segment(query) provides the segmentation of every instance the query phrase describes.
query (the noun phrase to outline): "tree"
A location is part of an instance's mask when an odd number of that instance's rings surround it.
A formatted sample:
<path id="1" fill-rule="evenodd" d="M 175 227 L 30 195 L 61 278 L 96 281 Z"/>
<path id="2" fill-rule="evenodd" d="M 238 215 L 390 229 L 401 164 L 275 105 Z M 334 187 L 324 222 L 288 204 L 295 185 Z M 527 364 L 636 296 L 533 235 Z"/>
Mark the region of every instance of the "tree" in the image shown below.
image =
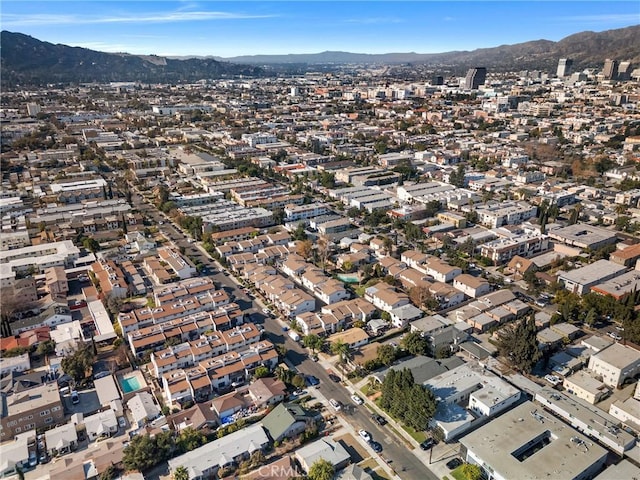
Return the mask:
<path id="1" fill-rule="evenodd" d="M 284 383 L 288 385 L 288 384 L 292 384 L 292 381 L 295 374 L 292 370 L 279 366 L 274 371 L 276 378 L 280 380 Z"/>
<path id="2" fill-rule="evenodd" d="M 461 468 L 461 472 L 463 476 L 464 476 L 466 480 L 480 480 L 482 477 L 482 469 L 478 465 L 466 463 Z"/>
<path id="3" fill-rule="evenodd" d="M 386 344 L 382 344 L 377 347 L 376 354 L 377 352 L 377 360 L 381 363 L 386 366 L 391 365 L 395 361 L 396 357 L 396 349 L 392 345 Z"/>
<path id="4" fill-rule="evenodd" d="M 98 242 L 93 238 L 86 237 L 82 239 L 82 243 L 83 247 L 93 253 L 94 253 L 100 249 L 100 246 Z"/>
<path id="5" fill-rule="evenodd" d="M 78 382 L 84 379 L 91 370 L 94 363 L 95 355 L 92 346 L 87 344 L 80 347 L 71 354 L 63 358 L 61 362 L 61 366 L 64 372 L 69 375 Z"/>
<path id="6" fill-rule="evenodd" d="M 352 355 L 351 349 L 350 345 L 341 340 L 337 340 L 331 344 L 331 351 L 334 355 L 338 355 L 339 359 L 339 363 L 343 364 L 350 360 Z"/>
<path id="7" fill-rule="evenodd" d="M 163 448 L 170 438 L 172 440 L 171 432 L 159 433 L 154 439 L 148 435 L 138 435 L 133 437 L 128 445 L 123 449 L 123 463 L 128 470 L 145 471 L 161 462 L 167 458 L 167 449 Z M 163 438 L 159 441 L 159 437 L 165 437 L 168 433 L 168 438 Z"/>
<path id="8" fill-rule="evenodd" d="M 296 249 L 296 253 L 306 260 L 307 260 L 311 257 L 313 250 L 313 243 L 309 240 L 301 240 L 297 245 Z"/>
<path id="9" fill-rule="evenodd" d="M 307 476 L 309 480 L 333 480 L 335 471 L 333 464 L 329 461 L 323 458 L 320 458 L 313 463 L 310 468 Z"/>
<path id="10" fill-rule="evenodd" d="M 324 343 L 324 339 L 319 336 L 315 334 L 310 334 L 303 337 L 303 342 L 304 346 L 311 349 L 314 354 L 316 350 L 321 350 Z"/>
<path id="11" fill-rule="evenodd" d="M 515 368 L 525 373 L 530 373 L 533 368 L 541 356 L 538 346 L 537 333 L 534 314 L 533 313 L 528 317 L 523 317 L 515 326 L 513 325 L 501 331 L 498 343 L 498 352 Z"/>
<path id="12" fill-rule="evenodd" d="M 405 335 L 401 343 L 404 349 L 413 355 L 425 355 L 428 351 L 429 347 L 429 343 L 427 339 L 421 336 L 420 332 L 410 332 Z"/>
<path id="13" fill-rule="evenodd" d="M 432 391 L 416 383 L 410 370 L 406 368 L 400 371 L 390 369 L 384 379 L 381 388 L 380 407 L 410 427 L 419 431 L 428 429 L 429 421 L 436 411 L 436 400 Z"/>
<path id="14" fill-rule="evenodd" d="M 292 377 L 291 383 L 295 388 L 300 389 L 304 388 L 306 384 L 304 377 L 301 375 L 297 374 Z"/>
<path id="15" fill-rule="evenodd" d="M 205 435 L 203 433 L 196 430 L 191 427 L 186 428 L 181 430 L 176 440 L 176 446 L 180 452 L 185 453 L 195 449 L 205 444 L 207 440 Z"/>
<path id="16" fill-rule="evenodd" d="M 173 480 L 189 480 L 189 474 L 187 468 L 183 466 L 178 466 L 173 473 Z"/>
<path id="17" fill-rule="evenodd" d="M 260 365 L 255 369 L 254 376 L 257 379 L 265 377 L 269 375 L 269 368 L 263 365 Z"/>
<path id="18" fill-rule="evenodd" d="M 100 480 L 112 480 L 116 477 L 118 472 L 116 468 L 113 464 L 111 464 L 100 474 L 99 479 Z"/>
<path id="19" fill-rule="evenodd" d="M 54 340 L 47 340 L 45 341 L 40 343 L 36 349 L 36 355 L 40 356 L 47 355 L 51 354 L 55 352 L 55 345 L 56 345 Z"/>
<path id="20" fill-rule="evenodd" d="M 305 230 L 305 227 L 303 223 L 299 223 L 294 231 L 293 230 L 292 236 L 294 240 L 306 240 L 307 238 L 307 234 Z"/>

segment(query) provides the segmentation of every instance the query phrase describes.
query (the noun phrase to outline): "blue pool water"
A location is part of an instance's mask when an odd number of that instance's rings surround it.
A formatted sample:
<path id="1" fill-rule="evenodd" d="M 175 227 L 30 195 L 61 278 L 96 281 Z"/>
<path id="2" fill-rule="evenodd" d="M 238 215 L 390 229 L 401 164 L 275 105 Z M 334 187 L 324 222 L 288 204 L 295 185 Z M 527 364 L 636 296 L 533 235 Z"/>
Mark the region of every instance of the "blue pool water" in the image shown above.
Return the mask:
<path id="1" fill-rule="evenodd" d="M 122 378 L 121 380 L 121 384 L 123 392 L 126 393 L 132 392 L 140 389 L 141 387 L 139 380 L 135 377 L 129 377 L 127 378 Z"/>

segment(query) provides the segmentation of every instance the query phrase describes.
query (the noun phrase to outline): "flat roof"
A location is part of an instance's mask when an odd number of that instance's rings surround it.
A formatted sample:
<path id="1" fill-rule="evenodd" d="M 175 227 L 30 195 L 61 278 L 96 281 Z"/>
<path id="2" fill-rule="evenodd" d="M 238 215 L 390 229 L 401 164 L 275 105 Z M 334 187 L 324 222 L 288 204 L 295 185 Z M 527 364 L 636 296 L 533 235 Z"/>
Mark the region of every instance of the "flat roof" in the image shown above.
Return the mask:
<path id="1" fill-rule="evenodd" d="M 640 351 L 628 346 L 616 342 L 609 346 L 609 347 L 602 350 L 593 356 L 606 363 L 620 369 L 623 369 L 640 360 Z"/>
<path id="2" fill-rule="evenodd" d="M 597 282 L 607 277 L 611 277 L 627 270 L 627 267 L 605 260 L 598 260 L 598 261 L 580 268 L 566 272 L 561 273 L 558 277 L 577 284 L 584 285 L 589 285 Z"/>
<path id="3" fill-rule="evenodd" d="M 607 453 L 605 449 L 590 441 L 586 437 L 531 402 L 527 401 L 462 438 L 459 442 L 466 447 L 469 455 L 484 463 L 503 478 L 525 480 L 574 479 L 592 465 L 605 460 Z M 537 450 L 531 450 L 534 445 L 541 447 Z"/>

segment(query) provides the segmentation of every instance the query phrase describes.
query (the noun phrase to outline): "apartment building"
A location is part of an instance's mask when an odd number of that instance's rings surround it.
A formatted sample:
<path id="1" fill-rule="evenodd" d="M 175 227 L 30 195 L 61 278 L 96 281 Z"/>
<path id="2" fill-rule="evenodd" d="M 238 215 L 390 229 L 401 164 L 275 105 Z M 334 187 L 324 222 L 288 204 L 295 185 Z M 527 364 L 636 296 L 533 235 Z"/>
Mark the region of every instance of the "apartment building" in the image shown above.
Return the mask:
<path id="1" fill-rule="evenodd" d="M 524 233 L 522 234 L 503 238 L 499 238 L 481 245 L 480 250 L 482 256 L 489 258 L 497 265 L 502 265 L 507 263 L 516 256 L 527 258 L 549 250 L 550 246 L 548 235 L 540 235 L 533 233 Z"/>
<path id="2" fill-rule="evenodd" d="M 631 346 L 615 343 L 610 346 L 591 356 L 589 360 L 588 369 L 592 371 L 595 376 L 602 378 L 602 382 L 611 387 L 616 388 L 622 385 L 627 379 L 631 379 L 640 373 L 640 352 Z"/>
<path id="3" fill-rule="evenodd" d="M 477 205 L 475 208 L 480 223 L 490 228 L 496 228 L 505 225 L 517 225 L 536 216 L 537 212 L 537 207 L 524 202 L 494 202 L 484 205 Z"/>
<path id="4" fill-rule="evenodd" d="M 1 416 L 0 421 L 0 436 L 3 441 L 11 440 L 14 436 L 23 432 L 57 424 L 64 420 L 64 410 L 57 384 L 57 382 L 40 385 L 11 395 L 2 394 L 2 401 L 5 406 L 0 412 Z"/>

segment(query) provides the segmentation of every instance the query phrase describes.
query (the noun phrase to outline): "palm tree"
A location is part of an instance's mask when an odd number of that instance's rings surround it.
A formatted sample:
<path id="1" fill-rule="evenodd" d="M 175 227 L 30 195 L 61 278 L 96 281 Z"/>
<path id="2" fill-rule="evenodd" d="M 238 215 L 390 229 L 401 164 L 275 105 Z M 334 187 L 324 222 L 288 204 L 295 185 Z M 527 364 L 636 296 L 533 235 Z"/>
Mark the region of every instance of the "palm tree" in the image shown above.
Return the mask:
<path id="1" fill-rule="evenodd" d="M 331 344 L 331 350 L 333 354 L 338 355 L 340 364 L 344 364 L 348 362 L 352 358 L 352 354 L 350 345 L 341 340 L 337 340 Z"/>
<path id="2" fill-rule="evenodd" d="M 187 469 L 183 466 L 178 466 L 173 473 L 173 479 L 176 480 L 189 480 L 189 474 Z"/>

